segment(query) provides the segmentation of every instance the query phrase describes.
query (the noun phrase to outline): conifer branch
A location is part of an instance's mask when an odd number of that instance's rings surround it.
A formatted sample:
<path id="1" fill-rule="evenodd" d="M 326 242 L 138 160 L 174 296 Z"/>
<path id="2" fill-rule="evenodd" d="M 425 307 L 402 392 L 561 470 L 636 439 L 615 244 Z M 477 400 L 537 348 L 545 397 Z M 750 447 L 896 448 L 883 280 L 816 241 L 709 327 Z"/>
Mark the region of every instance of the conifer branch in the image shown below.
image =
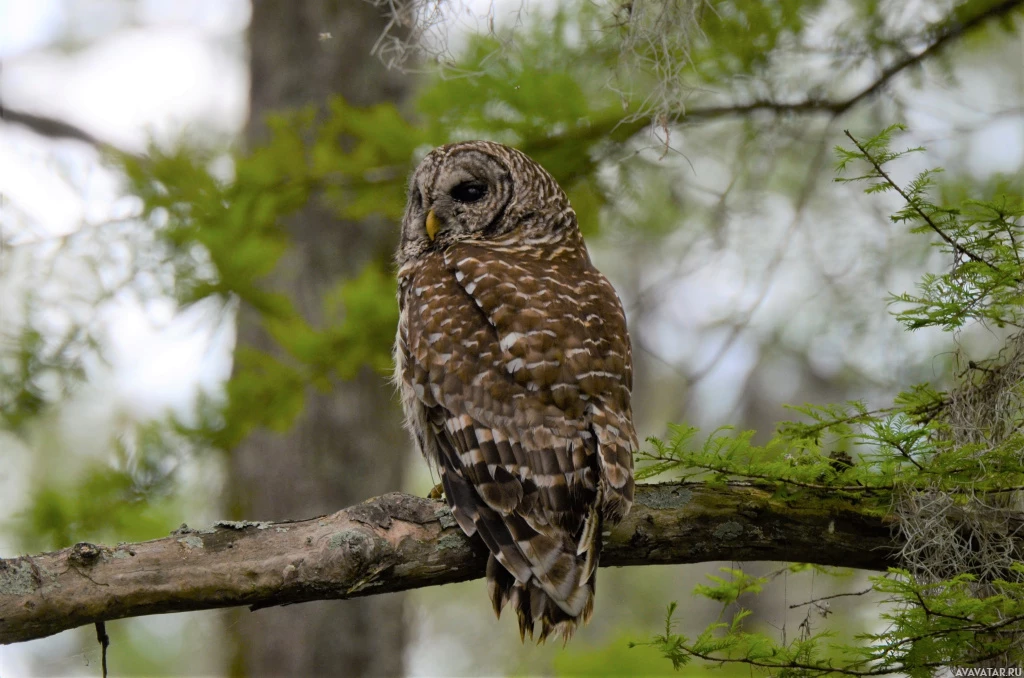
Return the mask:
<path id="1" fill-rule="evenodd" d="M 984 264 L 993 269 L 998 270 L 996 266 L 954 240 L 951 236 L 939 227 L 927 212 L 921 208 L 920 202 L 907 193 L 905 189 L 895 182 L 882 166 L 878 159 L 859 141 L 848 130 L 844 130 L 844 134 L 849 138 L 878 175 L 882 179 L 898 193 L 905 202 L 921 219 L 930 228 L 959 255 L 963 255 L 976 262 Z"/>

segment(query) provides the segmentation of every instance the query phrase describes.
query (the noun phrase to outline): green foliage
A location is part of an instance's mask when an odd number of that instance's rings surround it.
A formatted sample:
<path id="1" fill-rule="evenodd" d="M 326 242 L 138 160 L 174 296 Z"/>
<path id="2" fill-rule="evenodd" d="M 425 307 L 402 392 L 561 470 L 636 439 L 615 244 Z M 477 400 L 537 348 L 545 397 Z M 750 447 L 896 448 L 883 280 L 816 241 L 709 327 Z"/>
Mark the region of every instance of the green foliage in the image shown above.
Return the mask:
<path id="1" fill-rule="evenodd" d="M 767 3 L 756 0 L 717 0 L 709 3 L 702 15 L 701 29 L 705 37 L 698 48 L 691 50 L 690 56 L 701 79 L 707 82 L 731 81 L 737 76 L 749 76 L 766 67 L 779 45 L 800 35 L 807 27 L 809 18 L 822 3 L 818 1 L 788 0 Z"/>
<path id="2" fill-rule="evenodd" d="M 610 91 L 595 87 L 590 73 L 580 73 L 581 68 L 593 69 L 593 59 L 581 59 L 590 45 L 578 42 L 574 46 L 567 41 L 568 17 L 560 11 L 551 23 L 550 33 L 529 32 L 519 43 L 516 53 L 498 58 L 502 45 L 496 38 L 474 37 L 459 66 L 473 77 L 437 79 L 421 92 L 416 108 L 439 134 L 447 128 L 464 130 L 460 136 L 489 138 L 506 143 L 518 145 L 558 134 L 570 137 L 574 130 L 585 129 L 590 121 L 614 114 L 621 120 L 622 108 Z M 543 163 L 553 174 L 565 176 L 568 162 L 580 162 L 585 158 L 566 158 L 561 154 L 549 153 L 553 166 Z"/>
<path id="3" fill-rule="evenodd" d="M 1020 440 L 1007 441 L 1005 448 L 986 451 L 986 467 L 978 469 L 978 446 L 956 446 L 947 436 L 948 423 L 939 415 L 944 402 L 943 395 L 921 385 L 901 394 L 893 407 L 869 411 L 861 402 L 822 406 L 808 405 L 792 408 L 810 421 L 781 423 L 776 434 L 762 446 L 752 445 L 753 430 L 735 434 L 730 428 L 722 428 L 695 445 L 697 428 L 671 425 L 669 439 L 649 438 L 652 449 L 639 452 L 637 477 L 644 480 L 673 470 L 683 479 L 715 483 L 740 478 L 770 486 L 785 494 L 801 489 L 827 490 L 852 496 L 872 496 L 902 488 L 938 489 L 956 494 L 970 495 L 976 492 L 1008 492 L 1024 486 L 1024 463 L 1019 456 Z"/>
<path id="4" fill-rule="evenodd" d="M 173 524 L 180 506 L 168 497 L 152 494 L 151 488 L 140 487 L 132 475 L 104 464 L 96 464 L 89 467 L 74 478 L 62 483 L 42 482 L 33 492 L 28 511 L 16 519 L 17 534 L 24 548 L 33 551 L 63 548 L 80 541 L 107 542 L 112 541 L 140 541 L 167 535 L 167 525 Z"/>
<path id="5" fill-rule="evenodd" d="M 559 678 L 629 678 L 633 676 L 642 676 L 651 677 L 672 675 L 661 655 L 653 649 L 641 648 L 635 651 L 629 648 L 629 633 L 623 632 L 615 635 L 611 641 L 600 647 L 581 647 L 575 642 L 568 645 L 565 650 L 557 655 L 554 661 L 554 674 Z"/>
<path id="6" fill-rule="evenodd" d="M 997 507 L 1014 505 L 1012 497 L 1024 487 L 1023 428 L 1024 353 L 1019 336 L 1010 338 L 1004 351 L 981 366 L 972 362 L 951 391 L 941 392 L 928 385 L 916 385 L 898 395 L 890 407 L 870 410 L 862 403 L 794 408 L 804 421 L 784 422 L 766 445 L 752 445 L 753 433 L 719 429 L 700 442 L 694 427 L 672 426 L 667 440 L 650 438 L 652 449 L 638 454 L 640 479 L 671 472 L 682 478 L 724 483 L 735 478 L 772 488 L 778 497 L 788 499 L 813 490 L 869 501 L 877 497 L 876 510 L 889 513 L 895 498 L 906 567 L 873 580 L 874 592 L 882 598 L 884 631 L 859 635 L 853 645 L 836 641 L 828 634 L 805 633 L 788 642 L 743 628 L 747 612 L 740 607 L 727 622 L 717 621 L 693 639 L 673 632 L 671 605 L 664 634 L 649 641 L 678 669 L 695 658 L 757 667 L 779 676 L 814 676 L 830 674 L 930 676 L 939 666 L 966 666 L 994 660 L 1007 664 L 1024 660 L 1024 568 L 1011 526 Z M 931 234 L 952 263 L 948 273 L 926 276 L 917 296 L 899 295 L 896 316 L 910 330 L 934 325 L 952 331 L 971 321 L 1002 327 L 1017 323 L 1021 310 L 1020 218 L 1023 213 L 1021 196 L 1004 194 L 981 200 L 962 199 L 956 206 L 938 206 L 932 200 L 936 170 L 924 171 L 904 187 L 894 181 L 887 166 L 920 149 L 892 152 L 893 136 L 904 127 L 897 124 L 864 141 L 848 134 L 856 149 L 837 148 L 839 173 L 861 163 L 868 171 L 843 181 L 867 181 L 867 194 L 894 192 L 904 203 L 891 218 L 916 233 Z M 758 593 L 768 579 L 726 569 L 727 577 L 711 577 L 713 585 L 699 585 L 694 593 L 729 607 L 746 595 Z"/>
<path id="7" fill-rule="evenodd" d="M 367 266 L 359 276 L 338 286 L 336 293 L 328 295 L 325 299 L 329 314 L 337 315 L 344 311 L 344 318 L 329 336 L 328 355 L 342 355 L 347 357 L 345 365 L 338 368 L 341 378 L 351 378 L 355 376 L 357 366 L 364 364 L 383 374 L 389 374 L 393 366 L 390 351 L 398 321 L 398 309 L 395 303 L 381 303 L 383 299 L 390 300 L 394 295 L 394 280 L 389 272 L 378 266 Z"/>
<path id="8" fill-rule="evenodd" d="M 46 402 L 40 383 L 44 369 L 42 355 L 43 337 L 38 331 L 28 328 L 22 334 L 15 349 L 7 353 L 6 361 L 10 364 L 0 373 L 0 392 L 4 396 L 0 402 L 0 415 L 5 426 L 13 430 L 19 429 L 24 422 L 40 415 Z"/>
<path id="9" fill-rule="evenodd" d="M 236 375 L 228 384 L 228 403 L 224 418 L 224 429 L 214 432 L 213 440 L 220 446 L 229 447 L 245 437 L 255 425 L 261 425 L 278 432 L 286 431 L 303 410 L 306 390 L 310 385 L 325 391 L 330 389 L 332 378 L 353 379 L 365 365 L 384 375 L 392 368 L 390 348 L 397 324 L 397 306 L 393 303 L 394 287 L 391 277 L 375 264 L 370 264 L 355 279 L 341 281 L 324 299 L 326 327 L 318 332 L 297 317 L 284 321 L 272 317 L 267 319 L 267 327 L 277 344 L 287 351 L 290 361 L 244 345 L 235 350 Z"/>
<path id="10" fill-rule="evenodd" d="M 358 109 L 337 98 L 330 102 L 328 113 L 317 120 L 312 109 L 271 117 L 268 140 L 246 155 L 234 156 L 234 180 L 225 182 L 215 177 L 209 161 L 187 148 L 168 155 L 154 149 L 145 161 L 128 156 L 121 159 L 134 193 L 144 200 L 144 216 L 153 222 L 172 249 L 176 265 L 179 299 L 185 304 L 211 296 L 236 298 L 257 312 L 267 335 L 274 340 L 274 349 L 241 348 L 236 355 L 235 375 L 227 386 L 228 400 L 220 429 L 203 431 L 217 447 L 231 447 L 257 425 L 280 431 L 287 429 L 303 409 L 307 388 L 329 389 L 332 379 L 352 379 L 364 364 L 383 373 L 390 365 L 390 346 L 397 322 L 392 278 L 386 267 L 390 252 L 382 252 L 353 279 L 337 281 L 334 291 L 326 295 L 317 326 L 299 312 L 290 298 L 266 284 L 267 277 L 280 267 L 290 246 L 286 220 L 312 200 L 318 200 L 341 220 L 360 220 L 373 216 L 399 220 L 405 206 L 405 179 L 416 149 L 430 142 L 425 130 L 404 120 L 392 104 Z"/>
<path id="11" fill-rule="evenodd" d="M 372 214 L 399 219 L 405 204 L 405 177 L 415 149 L 429 141 L 421 130 L 402 119 L 394 105 L 384 104 L 363 109 L 347 105 L 339 96 L 329 103 L 329 116 L 316 121 L 313 109 L 273 116 L 268 120 L 269 140 L 246 155 L 234 155 L 234 179 L 228 183 L 215 178 L 208 158 L 184 148 L 168 155 L 154 148 L 145 160 L 130 156 L 120 158 L 134 194 L 143 199 L 143 217 L 154 219 L 165 239 L 175 248 L 177 271 L 183 287 L 178 296 L 185 303 L 210 295 L 233 295 L 280 323 L 302 322 L 292 303 L 278 292 L 265 289 L 261 282 L 278 264 L 290 245 L 285 221 L 316 196 L 332 208 L 339 219 L 361 220 Z"/>
<path id="12" fill-rule="evenodd" d="M 743 621 L 751 613 L 747 610 L 739 609 L 728 622 L 717 622 L 709 626 L 697 637 L 692 640 L 674 632 L 674 615 L 678 605 L 671 603 L 666 616 L 665 632 L 646 643 L 636 643 L 657 648 L 677 670 L 687 665 L 695 658 L 710 660 L 724 664 L 734 664 L 766 669 L 775 676 L 811 676 L 828 674 L 843 663 L 846 648 L 832 647 L 827 654 L 821 646 L 830 634 L 820 634 L 800 638 L 782 646 L 764 634 L 743 631 Z"/>
<path id="13" fill-rule="evenodd" d="M 918 294 L 899 294 L 892 301 L 902 307 L 896 316 L 910 329 L 937 326 L 951 332 L 970 321 L 989 322 L 998 327 L 1021 327 L 1024 274 L 1021 245 L 1024 200 L 1019 195 L 1001 194 L 986 200 L 965 199 L 954 205 L 936 205 L 929 197 L 940 169 L 920 172 L 908 185 L 901 186 L 892 180 L 884 166 L 922 148 L 913 148 L 898 152 L 889 151 L 892 134 L 905 128 L 894 124 L 875 137 L 862 142 L 853 139 L 855 150 L 837 148 L 839 172 L 844 172 L 853 161 L 867 163 L 868 171 L 860 176 L 838 179 L 845 182 L 869 181 L 868 193 L 895 192 L 905 203 L 892 217 L 893 222 L 909 224 L 913 233 L 933 233 L 939 236 L 936 246 L 952 256 L 952 266 L 948 273 L 926 275 L 920 284 Z"/>
<path id="14" fill-rule="evenodd" d="M 711 624 L 694 640 L 674 632 L 675 602 L 669 605 L 664 634 L 637 645 L 657 648 L 678 670 L 696 658 L 763 669 L 772 675 L 806 677 L 841 674 L 867 676 L 898 674 L 925 677 L 940 667 L 969 665 L 1019 651 L 1018 635 L 1024 631 L 1024 584 L 1000 580 L 991 582 L 996 594 L 979 599 L 968 586 L 974 579 L 966 574 L 938 583 L 920 584 L 905 570 L 891 569 L 888 575 L 871 578 L 876 591 L 886 596 L 880 619 L 886 623 L 885 632 L 858 634 L 859 646 L 835 642 L 832 633 L 806 634 L 785 645 L 764 634 L 745 631 L 743 622 L 750 612 L 741 608 L 728 621 Z M 710 592 L 712 598 L 729 604 L 733 599 L 714 597 L 721 589 L 735 590 L 737 586 L 726 583 Z M 1024 566 L 1016 565 L 1016 574 L 1024 574 Z M 710 595 L 698 586 L 697 594 Z M 748 581 L 746 575 L 739 573 L 740 581 Z"/>
<path id="15" fill-rule="evenodd" d="M 992 595 L 979 598 L 970 585 L 976 580 L 972 575 L 962 574 L 945 581 L 921 584 L 905 570 L 891 570 L 889 577 L 873 578 L 876 590 L 890 597 L 898 606 L 894 613 L 885 613 L 882 618 L 890 624 L 885 633 L 865 635 L 872 648 L 866 659 L 874 663 L 874 670 L 904 671 L 913 676 L 928 676 L 935 667 L 965 664 L 965 654 L 974 663 L 990 658 L 1019 659 L 1019 638 L 1024 629 L 1024 588 L 1020 575 L 1024 574 L 1024 565 L 1016 563 L 1010 573 L 1017 581 L 998 579 L 991 582 Z"/>
<path id="16" fill-rule="evenodd" d="M 473 37 L 458 67 L 474 77 L 436 78 L 421 90 L 415 105 L 422 122 L 413 125 L 390 103 L 359 109 L 336 97 L 319 117 L 310 109 L 270 118 L 268 139 L 246 155 L 234 155 L 234 179 L 226 182 L 214 175 L 212 159 L 185 148 L 169 154 L 153 149 L 145 160 L 133 157 L 120 158 L 133 192 L 143 200 L 143 215 L 159 228 L 172 253 L 180 302 L 189 303 L 211 296 L 236 298 L 257 312 L 274 348 L 239 350 L 221 430 L 205 432 L 218 447 L 231 447 L 256 426 L 285 430 L 302 410 L 307 388 L 329 389 L 332 379 L 352 379 L 364 365 L 384 373 L 391 365 L 390 348 L 397 317 L 385 251 L 352 280 L 337 280 L 335 291 L 326 296 L 321 320 L 315 325 L 300 314 L 288 297 L 266 285 L 267 276 L 281 266 L 289 247 L 287 219 L 310 201 L 318 201 L 343 221 L 376 218 L 398 221 L 404 210 L 407 177 L 422 149 L 460 138 L 489 138 L 515 144 L 541 162 L 567 190 L 585 233 L 595 233 L 608 198 L 605 185 L 597 178 L 599 146 L 631 138 L 638 126 L 620 124 L 623 112 L 620 100 L 604 86 L 606 74 L 594 58 L 595 44 L 576 40 L 568 13 L 557 13 L 549 31 L 533 31 L 511 58 L 493 58 L 502 45 L 496 38 Z M 633 170 L 640 171 L 647 163 L 636 161 Z"/>
<path id="17" fill-rule="evenodd" d="M 41 332 L 27 324 L 17 337 L 10 338 L 11 346 L 5 346 L 0 357 L 0 426 L 14 432 L 23 432 L 26 426 L 44 414 L 48 405 L 55 397 L 68 395 L 84 377 L 83 369 L 79 361 L 65 349 L 77 339 L 77 332 L 71 332 L 55 341 L 45 339 Z M 26 305 L 32 302 L 28 299 Z"/>
<path id="18" fill-rule="evenodd" d="M 52 466 L 47 473 L 37 475 L 31 482 L 29 508 L 8 523 L 25 548 L 32 551 L 62 548 L 80 542 L 141 541 L 167 535 L 168 526 L 180 521 L 182 498 L 174 491 L 175 469 L 192 447 L 161 421 L 137 427 L 129 440 L 116 440 L 113 463 L 102 460 L 67 460 L 55 464 L 60 452 L 50 450 Z"/>
<path id="19" fill-rule="evenodd" d="M 736 602 L 742 595 L 747 593 L 756 594 L 761 592 L 765 584 L 769 581 L 771 577 L 755 577 L 747 574 L 740 569 L 723 567 L 719 570 L 728 575 L 728 578 L 711 575 L 705 575 L 714 583 L 710 585 L 698 585 L 695 589 L 695 593 L 725 605 Z M 796 564 L 793 568 L 798 569 L 804 566 Z"/>

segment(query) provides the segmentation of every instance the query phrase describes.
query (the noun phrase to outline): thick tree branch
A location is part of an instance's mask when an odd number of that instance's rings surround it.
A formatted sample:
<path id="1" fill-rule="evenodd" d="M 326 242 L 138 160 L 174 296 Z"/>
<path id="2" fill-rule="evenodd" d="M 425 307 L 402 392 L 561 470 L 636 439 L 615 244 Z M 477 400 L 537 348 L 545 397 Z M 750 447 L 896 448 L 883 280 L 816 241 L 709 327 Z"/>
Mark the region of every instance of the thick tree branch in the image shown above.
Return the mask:
<path id="1" fill-rule="evenodd" d="M 486 552 L 465 537 L 443 503 L 393 492 L 322 518 L 282 523 L 218 523 L 206 530 L 183 527 L 164 539 L 110 547 L 81 543 L 61 551 L 0 560 L 0 643 L 6 644 L 40 638 L 83 625 L 135 616 L 246 605 L 256 608 L 316 600 L 341 599 L 450 583 L 483 577 Z M 834 493 L 802 493 L 798 501 L 776 499 L 770 491 L 748 485 L 667 484 L 639 486 L 634 507 L 625 521 L 614 529 L 601 557 L 602 567 L 725 561 L 792 561 L 880 570 L 894 563 L 890 519 L 878 508 L 883 502 L 836 497 Z"/>

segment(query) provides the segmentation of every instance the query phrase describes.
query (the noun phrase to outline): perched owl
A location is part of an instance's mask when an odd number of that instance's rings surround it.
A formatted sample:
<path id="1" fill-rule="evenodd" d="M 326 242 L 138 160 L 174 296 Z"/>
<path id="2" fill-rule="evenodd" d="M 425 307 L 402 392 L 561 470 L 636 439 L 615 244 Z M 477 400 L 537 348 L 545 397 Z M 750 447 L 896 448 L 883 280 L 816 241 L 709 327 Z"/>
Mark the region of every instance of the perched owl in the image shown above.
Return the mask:
<path id="1" fill-rule="evenodd" d="M 477 535 L 488 548 L 487 587 L 497 615 L 509 601 L 517 614 L 521 636 L 534 636 L 535 624 L 540 623 L 538 642 L 555 633 L 565 640 L 592 614 L 596 572 L 603 531 L 626 516 L 633 498 L 632 455 L 638 444 L 630 415 L 631 349 L 622 307 L 611 285 L 591 262 L 567 196 L 547 172 L 523 153 L 496 143 L 477 141 L 446 145 L 430 152 L 412 175 L 398 252 L 400 320 L 395 349 L 396 374 L 408 427 L 425 457 L 438 469 L 448 503 L 460 527 L 470 537 Z"/>

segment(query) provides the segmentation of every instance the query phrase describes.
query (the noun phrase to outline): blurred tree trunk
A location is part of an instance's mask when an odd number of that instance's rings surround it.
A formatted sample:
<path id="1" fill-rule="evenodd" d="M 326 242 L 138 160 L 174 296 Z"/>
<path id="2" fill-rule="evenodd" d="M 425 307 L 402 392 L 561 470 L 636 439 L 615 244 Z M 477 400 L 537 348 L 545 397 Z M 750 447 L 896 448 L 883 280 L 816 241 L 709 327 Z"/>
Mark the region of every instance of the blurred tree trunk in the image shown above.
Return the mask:
<path id="1" fill-rule="evenodd" d="M 378 375 L 365 370 L 354 382 L 336 383 L 329 394 L 310 391 L 304 413 L 286 435 L 257 430 L 230 456 L 228 499 L 233 515 L 250 519 L 299 519 L 334 512 L 363 499 L 401 488 L 407 445 L 392 399 L 393 389 Z M 340 94 L 352 103 L 364 105 L 386 100 L 401 100 L 409 90 L 409 77 L 385 69 L 369 51 L 386 24 L 381 10 L 362 0 L 254 0 L 250 31 L 251 109 L 246 134 L 249 144 L 258 143 L 265 133 L 265 118 L 268 112 L 312 105 L 321 107 L 331 94 Z M 314 603 L 231 614 L 228 623 L 230 674 L 234 676 L 401 676 L 405 641 L 402 593 L 344 601 Z M 352 276 L 374 257 L 389 256 L 397 235 L 397 226 L 387 223 L 344 223 L 324 209 L 312 204 L 289 223 L 292 248 L 268 283 L 291 297 L 299 310 L 315 325 L 320 324 L 323 294 L 344 278 Z M 239 318 L 238 343 L 273 351 L 273 342 L 261 329 L 254 311 L 243 308 Z"/>

